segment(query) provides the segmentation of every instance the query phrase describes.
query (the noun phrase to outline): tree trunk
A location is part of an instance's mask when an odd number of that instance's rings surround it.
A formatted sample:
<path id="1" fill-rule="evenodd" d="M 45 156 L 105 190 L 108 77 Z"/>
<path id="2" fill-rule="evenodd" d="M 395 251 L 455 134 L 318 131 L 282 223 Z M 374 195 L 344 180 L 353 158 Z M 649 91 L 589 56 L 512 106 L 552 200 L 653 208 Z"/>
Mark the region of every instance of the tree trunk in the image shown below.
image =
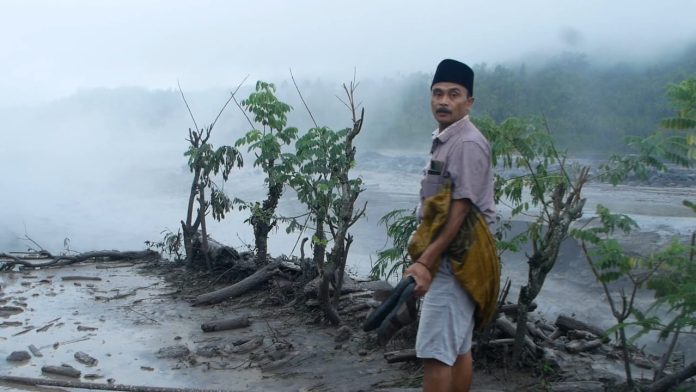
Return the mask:
<path id="1" fill-rule="evenodd" d="M 209 253 L 207 229 L 206 225 L 206 221 L 207 205 L 205 199 L 205 187 L 202 182 L 199 186 L 199 208 L 198 213 L 201 229 L 201 249 L 202 256 L 209 271 L 213 269 L 210 261 Z"/>
<path id="2" fill-rule="evenodd" d="M 250 276 L 235 284 L 212 292 L 200 295 L 195 300 L 194 305 L 213 304 L 221 302 L 229 298 L 233 298 L 239 296 L 256 287 L 266 282 L 278 272 L 279 263 L 273 263 L 267 265 L 260 269 Z"/>
<path id="3" fill-rule="evenodd" d="M 326 250 L 326 236 L 324 232 L 324 226 L 325 216 L 317 213 L 316 220 L 316 228 L 315 233 L 316 241 L 313 241 L 313 260 L 316 267 L 320 274 L 322 274 L 324 269 L 325 256 Z"/>
<path id="4" fill-rule="evenodd" d="M 267 242 L 269 233 L 275 225 L 273 218 L 280 198 L 282 194 L 283 186 L 282 182 L 269 186 L 268 193 L 268 197 L 262 202 L 262 209 L 259 215 L 253 216 L 251 220 L 254 229 L 255 241 L 257 252 L 256 264 L 260 267 L 268 264 L 268 257 Z"/>
<path id="5" fill-rule="evenodd" d="M 331 279 L 335 272 L 335 264 L 332 263 L 324 269 L 324 271 L 319 288 L 318 296 L 318 300 L 326 318 L 334 325 L 339 325 L 341 321 L 338 313 L 330 300 L 329 291 L 329 287 Z M 329 257 L 333 259 L 333 256 Z"/>
<path id="6" fill-rule="evenodd" d="M 346 248 L 342 249 L 340 260 L 340 267 L 337 273 L 336 278 L 336 282 L 334 296 L 334 306 L 337 308 L 339 305 L 344 279 L 345 273 L 345 268 L 347 260 L 347 256 L 349 251 L 350 246 L 352 243 L 353 239 L 352 235 L 347 234 L 345 242 L 345 247 Z"/>
<path id="7" fill-rule="evenodd" d="M 200 168 L 195 171 L 190 191 L 187 209 L 186 221 L 181 221 L 184 240 L 184 246 L 186 254 L 186 262 L 191 263 L 193 259 L 193 237 L 198 229 L 193 227 L 193 214 L 195 198 L 198 192 L 198 186 L 200 175 Z"/>
<path id="8" fill-rule="evenodd" d="M 521 349 L 523 345 L 521 340 L 526 334 L 527 308 L 537 296 L 543 285 L 546 277 L 555 264 L 562 241 L 567 237 L 570 224 L 582 216 L 582 210 L 586 201 L 580 198 L 582 187 L 586 181 L 589 168 L 583 167 L 575 185 L 563 182 L 556 185 L 552 193 L 550 206 L 553 206 L 553 210 L 547 214 L 546 232 L 539 232 L 540 236 L 532 241 L 533 252 L 528 258 L 529 269 L 527 285 L 522 287 L 519 295 L 518 304 L 526 306 L 519 309 L 517 328 L 513 357 L 518 360 L 521 356 Z M 564 198 L 568 186 L 572 187 L 571 192 Z"/>
<path id="9" fill-rule="evenodd" d="M 526 326 L 528 317 L 527 309 L 528 307 L 528 303 L 523 302 L 523 296 L 524 295 L 520 294 L 520 301 L 518 305 L 517 319 L 516 320 L 517 324 L 514 337 L 515 339 L 513 351 L 513 358 L 515 362 L 519 362 L 521 360 L 522 348 L 523 345 L 527 336 L 527 330 Z M 524 290 L 525 286 L 521 289 Z"/>
<path id="10" fill-rule="evenodd" d="M 676 346 L 677 341 L 680 334 L 680 328 L 677 328 L 673 334 L 672 339 L 670 345 L 668 349 L 663 356 L 661 360 L 658 368 L 655 372 L 654 381 L 660 380 L 664 375 L 664 371 L 674 350 Z"/>
<path id="11" fill-rule="evenodd" d="M 628 343 L 626 337 L 624 328 L 619 328 L 619 332 L 621 343 L 621 347 L 623 354 L 624 363 L 627 380 L 627 384 L 630 390 L 634 390 L 634 382 L 632 378 L 631 366 L 630 359 L 630 355 L 628 349 Z M 623 320 L 619 320 L 619 323 L 623 322 Z"/>

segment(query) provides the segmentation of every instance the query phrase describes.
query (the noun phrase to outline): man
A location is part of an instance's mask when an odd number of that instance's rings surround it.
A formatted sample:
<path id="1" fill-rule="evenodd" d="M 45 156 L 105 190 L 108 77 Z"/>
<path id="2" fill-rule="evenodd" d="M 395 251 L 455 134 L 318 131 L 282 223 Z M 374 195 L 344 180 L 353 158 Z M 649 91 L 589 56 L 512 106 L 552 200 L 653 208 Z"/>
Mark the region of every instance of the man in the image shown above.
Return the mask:
<path id="1" fill-rule="evenodd" d="M 416 343 L 417 356 L 424 360 L 423 391 L 468 391 L 471 383 L 472 367 L 471 347 L 476 304 L 455 278 L 446 250 L 457 235 L 467 215 L 475 209 L 481 213 L 490 226 L 495 222 L 495 207 L 493 195 L 493 173 L 489 142 L 469 120 L 469 112 L 474 102 L 473 91 L 474 72 L 471 68 L 458 61 L 447 59 L 438 64 L 431 86 L 431 109 L 439 128 L 434 132 L 430 163 L 425 170 L 421 186 L 421 202 L 439 191 L 446 178 L 452 183 L 452 197 L 446 222 L 442 230 L 407 270 L 404 276 L 412 276 L 416 282 L 414 293 L 419 296 L 425 295 L 422 307 Z"/>

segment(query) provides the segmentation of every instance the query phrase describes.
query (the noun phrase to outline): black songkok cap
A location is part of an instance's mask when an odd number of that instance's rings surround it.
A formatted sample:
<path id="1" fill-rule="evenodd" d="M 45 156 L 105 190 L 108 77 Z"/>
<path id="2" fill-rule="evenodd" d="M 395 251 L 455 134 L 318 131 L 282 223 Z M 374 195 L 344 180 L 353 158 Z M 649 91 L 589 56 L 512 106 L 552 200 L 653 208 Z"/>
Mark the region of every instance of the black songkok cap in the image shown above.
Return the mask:
<path id="1" fill-rule="evenodd" d="M 473 91 L 474 73 L 472 69 L 465 64 L 455 60 L 449 59 L 442 60 L 437 68 L 430 88 L 436 83 L 443 82 L 448 82 L 460 84 L 467 88 L 469 96 L 473 96 Z"/>

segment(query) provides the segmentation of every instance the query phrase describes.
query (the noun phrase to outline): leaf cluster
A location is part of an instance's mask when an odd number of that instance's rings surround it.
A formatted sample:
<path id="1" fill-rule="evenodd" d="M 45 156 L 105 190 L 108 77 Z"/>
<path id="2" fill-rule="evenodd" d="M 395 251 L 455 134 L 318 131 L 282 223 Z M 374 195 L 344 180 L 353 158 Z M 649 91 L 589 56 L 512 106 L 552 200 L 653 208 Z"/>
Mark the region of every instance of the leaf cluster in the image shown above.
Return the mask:
<path id="1" fill-rule="evenodd" d="M 355 160 L 345 156 L 345 144 L 349 129 L 335 131 L 327 127 L 315 127 L 310 129 L 295 142 L 295 154 L 286 154 L 285 159 L 294 169 L 288 181 L 289 185 L 296 191 L 299 200 L 307 206 L 310 212 L 310 216 L 313 221 L 319 219 L 327 221 L 330 226 L 335 226 L 339 215 L 341 196 L 342 191 L 340 173 L 355 166 Z M 362 180 L 357 178 L 347 180 L 348 191 L 362 192 Z M 289 232 L 303 226 L 296 222 L 287 227 Z"/>
<path id="2" fill-rule="evenodd" d="M 294 127 L 287 127 L 287 113 L 293 110 L 291 106 L 279 100 L 275 95 L 275 86 L 271 83 L 258 81 L 254 92 L 250 94 L 248 98 L 241 101 L 241 105 L 244 109 L 252 114 L 255 122 L 261 125 L 261 130 L 253 128 L 235 142 L 235 147 L 248 146 L 248 152 L 255 152 L 254 167 L 260 166 L 267 175 L 266 182 L 270 186 L 281 183 L 285 183 L 291 174 L 292 167 L 284 162 L 285 156 L 282 152 L 282 146 L 291 144 L 297 137 L 298 129 Z"/>
<path id="3" fill-rule="evenodd" d="M 145 244 L 148 250 L 156 249 L 163 254 L 168 255 L 169 259 L 173 257 L 175 261 L 182 261 L 184 257 L 183 250 L 183 237 L 180 229 L 175 233 L 168 229 L 164 229 L 161 233 L 163 236 L 161 240 L 157 241 L 145 241 Z"/>
<path id="4" fill-rule="evenodd" d="M 625 139 L 633 154 L 612 155 L 608 162 L 600 167 L 600 179 L 616 185 L 632 175 L 645 179 L 650 168 L 663 172 L 667 168 L 664 162 L 671 162 L 684 167 L 692 167 L 696 161 L 696 78 L 691 78 L 676 84 L 672 84 L 667 87 L 667 95 L 671 100 L 676 113 L 674 117 L 663 119 L 660 124 L 663 130 L 657 131 L 645 137 L 630 136 Z"/>
<path id="5" fill-rule="evenodd" d="M 399 269 L 404 270 L 411 262 L 407 249 L 409 238 L 415 231 L 417 227 L 417 221 L 414 210 L 402 209 L 391 210 L 379 220 L 379 224 L 386 226 L 388 239 L 391 243 L 391 247 L 382 250 L 378 252 L 378 258 L 371 270 L 371 277 L 376 278 L 384 277 L 386 280 Z"/>

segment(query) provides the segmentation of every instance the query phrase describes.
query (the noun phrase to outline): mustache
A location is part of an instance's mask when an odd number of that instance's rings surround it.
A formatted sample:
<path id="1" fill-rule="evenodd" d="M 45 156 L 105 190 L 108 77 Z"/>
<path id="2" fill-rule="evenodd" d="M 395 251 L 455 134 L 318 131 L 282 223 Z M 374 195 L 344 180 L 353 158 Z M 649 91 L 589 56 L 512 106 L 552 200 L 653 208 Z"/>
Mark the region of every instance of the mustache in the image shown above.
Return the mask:
<path id="1" fill-rule="evenodd" d="M 436 113 L 440 113 L 451 114 L 452 112 L 451 110 L 443 107 L 441 108 L 436 109 Z"/>

